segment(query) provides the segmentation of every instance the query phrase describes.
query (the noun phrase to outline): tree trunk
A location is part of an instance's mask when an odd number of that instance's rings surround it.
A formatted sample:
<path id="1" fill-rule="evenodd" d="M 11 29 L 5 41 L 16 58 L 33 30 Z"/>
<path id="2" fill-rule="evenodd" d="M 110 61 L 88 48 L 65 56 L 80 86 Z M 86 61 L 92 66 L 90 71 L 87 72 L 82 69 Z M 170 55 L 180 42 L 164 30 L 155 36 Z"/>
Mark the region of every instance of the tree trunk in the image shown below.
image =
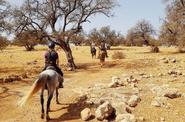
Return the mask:
<path id="1" fill-rule="evenodd" d="M 68 61 L 67 66 L 69 69 L 68 70 L 72 71 L 76 69 L 77 68 L 74 62 L 73 55 L 72 57 L 72 52 L 70 47 L 69 44 L 61 40 L 60 41 L 60 45 L 59 43 L 60 46 L 64 51 L 66 55 L 67 61 Z"/>
<path id="2" fill-rule="evenodd" d="M 34 46 L 32 45 L 25 45 L 26 51 L 30 51 L 34 50 Z"/>

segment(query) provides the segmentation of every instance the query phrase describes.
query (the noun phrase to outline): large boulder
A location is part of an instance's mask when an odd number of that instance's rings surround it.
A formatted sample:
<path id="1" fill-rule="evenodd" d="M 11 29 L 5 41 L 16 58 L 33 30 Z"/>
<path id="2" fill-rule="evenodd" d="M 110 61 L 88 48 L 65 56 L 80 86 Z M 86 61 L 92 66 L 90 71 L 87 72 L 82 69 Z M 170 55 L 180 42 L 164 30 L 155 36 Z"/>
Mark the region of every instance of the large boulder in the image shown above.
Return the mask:
<path id="1" fill-rule="evenodd" d="M 97 120 L 104 121 L 102 120 L 106 119 L 112 115 L 114 111 L 114 109 L 111 104 L 107 101 L 105 102 L 101 105 L 99 106 L 95 112 L 95 117 L 96 115 Z"/>

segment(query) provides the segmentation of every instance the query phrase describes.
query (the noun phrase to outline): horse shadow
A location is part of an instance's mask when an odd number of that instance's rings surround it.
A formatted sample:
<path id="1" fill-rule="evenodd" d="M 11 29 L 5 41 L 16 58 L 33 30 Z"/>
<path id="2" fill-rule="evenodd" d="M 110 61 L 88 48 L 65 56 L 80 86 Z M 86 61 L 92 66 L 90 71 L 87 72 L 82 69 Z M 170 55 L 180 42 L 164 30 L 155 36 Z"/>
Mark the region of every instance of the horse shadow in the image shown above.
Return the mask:
<path id="1" fill-rule="evenodd" d="M 81 118 L 80 114 L 82 110 L 86 108 L 90 108 L 91 109 L 96 108 L 96 105 L 92 105 L 87 103 L 86 100 L 87 99 L 78 99 L 75 103 L 63 104 L 59 104 L 61 105 L 65 105 L 65 107 L 62 107 L 56 110 L 51 110 L 51 112 L 55 112 L 59 111 L 63 109 L 67 109 L 67 112 L 63 114 L 56 118 L 52 118 L 46 122 L 61 122 L 73 120 L 79 120 Z M 96 117 L 95 116 L 91 116 L 91 117 L 88 121 L 92 120 Z"/>

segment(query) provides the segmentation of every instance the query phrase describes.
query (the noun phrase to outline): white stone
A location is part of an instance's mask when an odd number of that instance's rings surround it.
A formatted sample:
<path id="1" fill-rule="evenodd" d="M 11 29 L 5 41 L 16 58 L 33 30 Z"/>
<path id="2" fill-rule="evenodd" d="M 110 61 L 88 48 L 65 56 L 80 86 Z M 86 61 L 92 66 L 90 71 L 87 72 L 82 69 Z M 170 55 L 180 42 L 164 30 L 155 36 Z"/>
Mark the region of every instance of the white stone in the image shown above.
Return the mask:
<path id="1" fill-rule="evenodd" d="M 136 119 L 134 115 L 130 114 L 119 114 L 118 116 L 117 114 L 116 121 L 117 122 L 136 122 Z"/>
<path id="2" fill-rule="evenodd" d="M 155 107 L 166 107 L 167 105 L 167 98 L 163 97 L 154 97 L 156 98 L 152 101 L 151 105 Z"/>
<path id="3" fill-rule="evenodd" d="M 165 90 L 164 90 L 161 95 L 165 97 L 172 98 L 170 99 L 181 97 L 181 94 L 177 89 L 173 88 L 169 88 Z"/>
<path id="4" fill-rule="evenodd" d="M 137 104 L 141 101 L 140 97 L 136 95 L 132 95 L 129 100 L 128 103 L 128 104 L 130 107 L 134 107 L 138 105 Z"/>
<path id="5" fill-rule="evenodd" d="M 113 112 L 114 111 L 112 105 L 107 101 L 105 102 L 96 109 L 95 114 L 95 115 L 98 121 L 99 120 L 101 121 L 109 117 Z"/>
<path id="6" fill-rule="evenodd" d="M 92 114 L 89 108 L 85 108 L 85 109 L 81 111 L 81 119 L 85 121 L 87 121 L 92 115 Z"/>

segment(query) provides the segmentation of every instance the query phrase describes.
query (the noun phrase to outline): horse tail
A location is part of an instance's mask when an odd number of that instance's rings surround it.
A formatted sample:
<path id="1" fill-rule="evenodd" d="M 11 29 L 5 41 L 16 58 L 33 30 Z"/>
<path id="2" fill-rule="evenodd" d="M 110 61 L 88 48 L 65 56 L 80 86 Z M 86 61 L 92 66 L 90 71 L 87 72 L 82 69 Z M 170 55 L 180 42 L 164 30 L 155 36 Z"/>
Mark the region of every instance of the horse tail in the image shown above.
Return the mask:
<path id="1" fill-rule="evenodd" d="M 42 77 L 46 75 L 41 75 L 34 83 L 31 88 L 30 91 L 25 95 L 27 96 L 25 96 L 19 101 L 18 105 L 20 106 L 24 106 L 32 96 L 36 93 L 43 87 L 46 87 L 44 86 L 46 82 L 46 78 L 48 77 Z"/>

